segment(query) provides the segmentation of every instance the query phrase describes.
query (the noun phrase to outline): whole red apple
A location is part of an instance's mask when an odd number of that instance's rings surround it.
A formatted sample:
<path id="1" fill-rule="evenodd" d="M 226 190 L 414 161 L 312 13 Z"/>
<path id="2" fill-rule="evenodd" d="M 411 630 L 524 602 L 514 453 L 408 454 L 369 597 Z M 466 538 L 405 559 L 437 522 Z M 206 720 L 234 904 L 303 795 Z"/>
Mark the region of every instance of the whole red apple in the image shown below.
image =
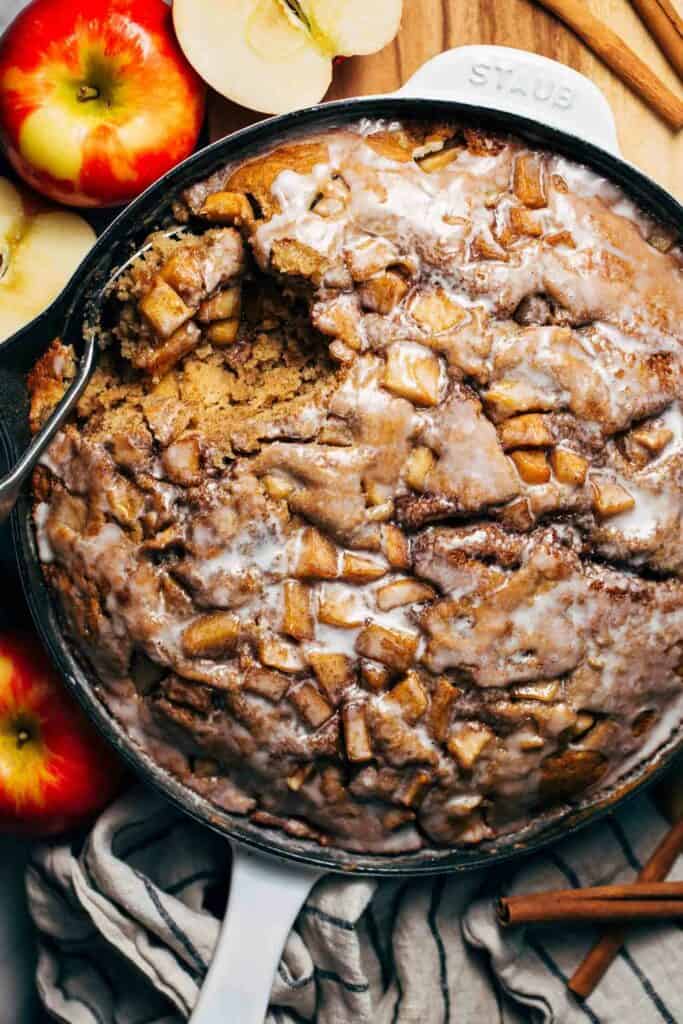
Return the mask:
<path id="1" fill-rule="evenodd" d="M 108 803 L 120 788 L 123 771 L 121 762 L 93 729 L 52 668 L 35 638 L 17 634 L 0 634 L 0 830 L 32 835 L 51 835 L 82 823 Z"/>
<path id="2" fill-rule="evenodd" d="M 8 155 L 17 172 L 36 189 L 53 199 L 76 206 L 103 206 L 126 203 L 193 151 L 200 132 L 205 104 L 205 86 L 184 57 L 173 32 L 171 9 L 161 0 L 35 0 L 20 13 L 0 41 L 0 133 Z"/>

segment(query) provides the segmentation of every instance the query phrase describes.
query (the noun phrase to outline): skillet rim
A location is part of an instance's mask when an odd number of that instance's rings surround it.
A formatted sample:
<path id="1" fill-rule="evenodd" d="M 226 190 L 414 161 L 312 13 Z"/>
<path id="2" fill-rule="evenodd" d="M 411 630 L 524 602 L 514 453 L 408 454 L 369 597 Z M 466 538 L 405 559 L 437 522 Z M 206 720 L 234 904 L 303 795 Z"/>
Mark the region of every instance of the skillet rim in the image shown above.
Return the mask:
<path id="1" fill-rule="evenodd" d="M 683 722 L 653 754 L 632 767 L 625 778 L 572 808 L 537 816 L 528 827 L 471 848 L 426 848 L 411 854 L 360 854 L 291 838 L 282 832 L 249 823 L 247 817 L 223 811 L 184 785 L 139 748 L 98 696 L 98 684 L 62 625 L 58 607 L 44 579 L 37 551 L 31 516 L 31 496 L 25 491 L 12 515 L 12 530 L 22 586 L 38 633 L 68 685 L 92 721 L 135 770 L 181 810 L 219 834 L 263 853 L 330 871 L 366 876 L 415 876 L 467 870 L 495 864 L 536 851 L 600 818 L 653 781 L 683 748 Z M 99 238 L 53 306 L 57 319 L 66 311 L 66 324 L 91 316 L 114 264 L 112 257 L 135 236 L 146 235 L 159 224 L 158 214 L 188 185 L 203 179 L 222 165 L 257 154 L 291 138 L 370 118 L 463 120 L 489 130 L 515 135 L 537 147 L 559 152 L 578 163 L 584 163 L 620 187 L 646 211 L 671 224 L 683 235 L 683 206 L 664 189 L 627 162 L 578 137 L 519 115 L 455 101 L 393 96 L 340 100 L 274 117 L 242 129 L 198 151 L 158 180 L 119 214 Z M 6 457 L 16 455 L 21 411 L 8 416 L 3 409 L 0 424 Z M 33 328 L 44 330 L 52 319 L 47 312 L 0 348 L 2 361 Z"/>

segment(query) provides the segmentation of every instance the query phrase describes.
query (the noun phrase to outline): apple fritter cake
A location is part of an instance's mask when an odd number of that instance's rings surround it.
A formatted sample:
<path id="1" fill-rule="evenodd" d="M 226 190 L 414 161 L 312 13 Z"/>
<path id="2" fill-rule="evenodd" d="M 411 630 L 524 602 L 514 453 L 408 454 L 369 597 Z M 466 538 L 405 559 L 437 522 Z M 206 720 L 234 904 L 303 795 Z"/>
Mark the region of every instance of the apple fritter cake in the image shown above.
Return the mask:
<path id="1" fill-rule="evenodd" d="M 197 183 L 176 205 L 178 234 L 152 236 L 148 251 L 117 280 L 105 321 L 102 360 L 69 425 L 59 434 L 35 476 L 35 521 L 41 557 L 74 639 L 101 681 L 101 698 L 158 762 L 216 805 L 293 834 L 359 851 L 406 852 L 425 846 L 471 844 L 510 832 L 614 785 L 671 737 L 683 715 L 683 419 L 682 415 L 683 255 L 676 236 L 641 212 L 616 186 L 560 156 L 457 125 L 420 126 L 378 122 L 292 142 Z M 31 375 L 33 424 L 40 423 L 73 376 L 74 352 L 57 340 Z"/>

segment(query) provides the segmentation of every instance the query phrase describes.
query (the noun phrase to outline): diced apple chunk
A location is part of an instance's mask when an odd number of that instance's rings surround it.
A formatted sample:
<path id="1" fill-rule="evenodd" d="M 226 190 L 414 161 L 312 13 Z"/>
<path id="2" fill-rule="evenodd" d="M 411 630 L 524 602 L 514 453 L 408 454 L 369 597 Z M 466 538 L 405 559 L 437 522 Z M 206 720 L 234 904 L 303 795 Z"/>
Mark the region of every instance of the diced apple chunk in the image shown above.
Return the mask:
<path id="1" fill-rule="evenodd" d="M 652 454 L 659 454 L 673 438 L 673 433 L 670 429 L 662 427 L 658 428 L 654 427 L 642 427 L 633 431 L 631 437 L 638 443 L 644 447 Z"/>
<path id="2" fill-rule="evenodd" d="M 363 307 L 368 310 L 383 315 L 388 315 L 407 293 L 410 286 L 403 276 L 395 271 L 389 270 L 370 279 L 363 284 L 360 290 L 360 297 Z"/>
<path id="3" fill-rule="evenodd" d="M 338 551 L 330 540 L 314 528 L 304 528 L 299 540 L 295 567 L 293 573 L 297 578 L 332 579 L 338 575 Z"/>
<path id="4" fill-rule="evenodd" d="M 627 490 L 619 484 L 608 480 L 598 480 L 594 479 L 591 481 L 593 490 L 593 507 L 598 516 L 603 519 L 610 518 L 632 509 L 635 505 L 635 500 Z"/>
<path id="5" fill-rule="evenodd" d="M 158 348 L 145 360 L 141 367 L 147 374 L 156 377 L 160 377 L 167 373 L 178 362 L 196 348 L 201 340 L 202 335 L 200 330 L 194 322 L 190 320 L 176 330 L 166 342 Z"/>
<path id="6" fill-rule="evenodd" d="M 223 320 L 215 321 L 209 325 L 207 332 L 207 338 L 214 346 L 221 347 L 227 346 L 232 344 L 236 341 L 239 332 L 240 322 L 238 319 Z"/>
<path id="7" fill-rule="evenodd" d="M 527 413 L 505 420 L 500 427 L 500 437 L 502 445 L 506 449 L 521 447 L 550 447 L 553 443 L 553 436 L 546 417 L 538 413 Z"/>
<path id="8" fill-rule="evenodd" d="M 447 747 L 452 756 L 456 759 L 463 770 L 470 771 L 485 748 L 490 743 L 494 736 L 493 731 L 484 724 L 473 722 L 460 724 L 456 729 L 452 730 L 447 740 Z"/>
<path id="9" fill-rule="evenodd" d="M 518 156 L 515 165 L 513 179 L 513 190 L 518 199 L 526 206 L 534 209 L 546 206 L 546 199 L 542 179 L 541 165 L 537 157 L 529 154 Z"/>
<path id="10" fill-rule="evenodd" d="M 398 801 L 404 806 L 409 808 L 418 806 L 424 798 L 428 787 L 433 782 L 433 778 L 432 774 L 424 770 L 418 770 L 401 786 L 397 794 Z"/>
<path id="11" fill-rule="evenodd" d="M 454 702 L 462 692 L 445 678 L 440 678 L 433 693 L 429 713 L 429 725 L 432 733 L 438 742 L 443 743 L 447 736 L 450 725 L 451 714 Z"/>
<path id="12" fill-rule="evenodd" d="M 541 451 L 532 451 L 521 449 L 509 453 L 521 478 L 527 483 L 534 485 L 542 484 L 549 481 L 551 474 L 546 455 Z"/>
<path id="13" fill-rule="evenodd" d="M 332 707 L 312 683 L 305 682 L 289 692 L 288 698 L 297 708 L 300 713 L 312 727 L 317 728 L 330 718 L 334 711 Z"/>
<path id="14" fill-rule="evenodd" d="M 239 618 L 227 612 L 218 612 L 203 616 L 192 623 L 185 629 L 182 635 L 182 647 L 185 654 L 191 657 L 204 657 L 213 658 L 230 653 L 235 649 L 239 637 L 240 627 Z"/>
<path id="15" fill-rule="evenodd" d="M 163 451 L 161 460 L 163 469 L 167 478 L 173 482 L 185 486 L 190 486 L 199 482 L 200 478 L 200 445 L 197 437 L 191 436 L 181 438 L 172 443 Z"/>
<path id="16" fill-rule="evenodd" d="M 551 463 L 554 474 L 559 482 L 575 486 L 581 486 L 585 481 L 588 469 L 588 461 L 576 453 L 564 448 L 558 447 L 551 452 Z"/>
<path id="17" fill-rule="evenodd" d="M 360 605 L 354 592 L 345 592 L 339 589 L 327 587 L 320 596 L 318 608 L 318 619 L 322 623 L 340 628 L 355 628 L 363 624 L 366 614 L 364 608 Z"/>
<path id="18" fill-rule="evenodd" d="M 294 792 L 298 792 L 313 772 L 313 765 L 309 763 L 301 766 L 287 778 L 287 784 L 289 789 Z"/>
<path id="19" fill-rule="evenodd" d="M 411 562 L 409 541 L 405 534 L 394 524 L 388 524 L 382 527 L 382 550 L 390 565 L 395 568 L 406 569 L 410 567 Z"/>
<path id="20" fill-rule="evenodd" d="M 368 623 L 356 638 L 355 648 L 358 653 L 365 657 L 378 661 L 400 671 L 407 669 L 414 658 L 418 645 L 418 636 L 412 634 L 383 627 L 374 623 Z"/>
<path id="21" fill-rule="evenodd" d="M 384 387 L 400 397 L 420 406 L 433 406 L 438 404 L 439 398 L 441 373 L 439 360 L 437 356 L 423 347 L 409 342 L 396 342 L 389 348 L 383 383 Z"/>
<path id="22" fill-rule="evenodd" d="M 220 291 L 210 298 L 203 301 L 199 307 L 198 318 L 200 322 L 205 323 L 224 320 L 230 320 L 239 317 L 241 308 L 241 289 L 237 285 Z"/>
<path id="23" fill-rule="evenodd" d="M 300 640 L 313 639 L 315 626 L 311 606 L 311 593 L 309 587 L 296 580 L 287 580 L 284 585 L 284 601 L 283 632 L 290 636 Z"/>
<path id="24" fill-rule="evenodd" d="M 300 672 L 305 666 L 301 653 L 298 648 L 291 643 L 281 638 L 270 635 L 266 635 L 260 638 L 257 645 L 258 656 L 262 664 L 288 674 Z"/>
<path id="25" fill-rule="evenodd" d="M 422 716 L 427 708 L 429 702 L 425 688 L 419 676 L 415 671 L 411 671 L 397 684 L 392 689 L 386 698 L 386 702 L 399 708 L 405 720 L 411 724 L 416 723 Z"/>
<path id="26" fill-rule="evenodd" d="M 509 212 L 510 228 L 515 235 L 538 237 L 542 235 L 542 226 L 530 210 L 524 207 L 512 207 Z"/>
<path id="27" fill-rule="evenodd" d="M 400 255 L 398 250 L 391 242 L 381 238 L 371 238 L 351 248 L 346 258 L 353 280 L 357 282 L 364 282 L 385 269 L 391 264 L 396 262 Z"/>
<path id="28" fill-rule="evenodd" d="M 394 608 L 423 602 L 431 600 L 436 596 L 435 591 L 429 586 L 411 578 L 406 578 L 393 581 L 383 586 L 376 591 L 376 602 L 379 609 L 383 611 L 388 611 Z"/>
<path id="29" fill-rule="evenodd" d="M 269 496 L 275 499 L 285 499 L 293 492 L 294 488 L 292 481 L 283 476 L 276 474 L 268 474 L 262 478 L 262 483 Z"/>
<path id="30" fill-rule="evenodd" d="M 370 558 L 350 552 L 344 552 L 342 560 L 341 578 L 348 581 L 358 583 L 370 582 L 386 575 L 387 566 Z"/>
<path id="31" fill-rule="evenodd" d="M 410 315 L 418 324 L 431 332 L 437 334 L 455 327 L 464 321 L 467 315 L 463 307 L 452 300 L 442 288 L 437 288 L 421 292 L 410 305 Z"/>
<path id="32" fill-rule="evenodd" d="M 493 384 L 482 396 L 486 404 L 496 421 L 502 420 L 528 410 L 528 389 L 524 383 L 513 380 L 502 380 Z"/>
<path id="33" fill-rule="evenodd" d="M 505 249 L 500 246 L 496 240 L 481 232 L 474 236 L 470 244 L 470 259 L 474 261 L 486 261 L 490 260 L 506 262 L 509 260 L 509 256 Z"/>
<path id="34" fill-rule="evenodd" d="M 347 656 L 341 653 L 318 651 L 308 651 L 307 659 L 318 681 L 331 703 L 336 706 L 339 702 L 345 688 L 353 682 L 354 676 L 351 659 Z"/>
<path id="35" fill-rule="evenodd" d="M 139 307 L 141 314 L 160 338 L 167 339 L 179 328 L 183 326 L 193 315 L 193 309 L 187 305 L 174 289 L 163 280 L 157 279 L 149 292 L 140 300 Z"/>
<path id="36" fill-rule="evenodd" d="M 208 196 L 205 201 L 200 211 L 201 216 L 213 222 L 224 225 L 249 226 L 253 224 L 254 216 L 252 208 L 246 195 L 238 192 L 221 191 Z"/>
<path id="37" fill-rule="evenodd" d="M 364 684 L 374 691 L 380 691 L 386 689 L 392 677 L 392 671 L 385 665 L 379 664 L 375 662 L 362 660 L 360 666 L 360 670 L 361 678 Z"/>
<path id="38" fill-rule="evenodd" d="M 421 169 L 427 173 L 431 174 L 442 170 L 456 160 L 462 151 L 461 147 L 455 146 L 432 153 L 418 159 L 417 161 Z"/>
<path id="39" fill-rule="evenodd" d="M 417 446 L 409 455 L 404 467 L 404 477 L 407 484 L 414 490 L 421 492 L 427 488 L 427 479 L 437 461 L 432 450 L 424 446 Z"/>
<path id="40" fill-rule="evenodd" d="M 344 739 L 347 757 L 352 763 L 362 763 L 371 760 L 373 756 L 371 740 L 366 721 L 366 709 L 363 703 L 357 702 L 348 704 L 342 709 L 342 718 Z"/>
<path id="41" fill-rule="evenodd" d="M 512 693 L 517 699 L 532 700 L 537 700 L 543 702 L 551 702 L 555 700 L 559 691 L 559 682 L 556 680 L 544 680 L 537 682 L 532 682 L 518 685 L 513 688 Z"/>
<path id="42" fill-rule="evenodd" d="M 254 666 L 245 673 L 243 685 L 245 689 L 275 703 L 279 702 L 284 696 L 291 683 L 289 677 L 278 672 Z"/>

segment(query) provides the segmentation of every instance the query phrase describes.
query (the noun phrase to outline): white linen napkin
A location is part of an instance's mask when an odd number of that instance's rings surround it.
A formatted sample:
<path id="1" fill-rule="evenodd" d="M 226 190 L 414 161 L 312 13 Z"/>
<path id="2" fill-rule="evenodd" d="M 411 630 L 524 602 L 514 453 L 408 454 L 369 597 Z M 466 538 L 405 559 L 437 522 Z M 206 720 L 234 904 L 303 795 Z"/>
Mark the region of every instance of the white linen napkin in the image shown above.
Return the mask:
<path id="1" fill-rule="evenodd" d="M 632 930 L 622 951 L 591 998 L 583 1004 L 572 997 L 564 983 L 594 940 L 596 932 L 588 927 L 498 929 L 492 901 L 501 893 L 631 880 L 668 827 L 647 797 L 638 797 L 617 814 L 543 852 L 494 871 L 445 876 L 429 880 L 374 881 L 327 877 L 316 885 L 287 942 L 272 990 L 268 1024 L 461 1024 L 521 1024 L 522 1020 L 555 1024 L 679 1024 L 683 1019 L 683 932 L 677 923 L 650 924 Z M 219 921 L 214 912 L 226 894 L 229 856 L 227 842 L 183 816 L 150 791 L 138 788 L 111 806 L 79 845 L 45 844 L 35 847 L 27 875 L 29 905 L 39 933 L 38 988 L 44 1004 L 57 1020 L 73 1024 L 180 1024 L 190 1015 L 218 935 Z M 683 880 L 683 857 L 669 877 Z"/>

